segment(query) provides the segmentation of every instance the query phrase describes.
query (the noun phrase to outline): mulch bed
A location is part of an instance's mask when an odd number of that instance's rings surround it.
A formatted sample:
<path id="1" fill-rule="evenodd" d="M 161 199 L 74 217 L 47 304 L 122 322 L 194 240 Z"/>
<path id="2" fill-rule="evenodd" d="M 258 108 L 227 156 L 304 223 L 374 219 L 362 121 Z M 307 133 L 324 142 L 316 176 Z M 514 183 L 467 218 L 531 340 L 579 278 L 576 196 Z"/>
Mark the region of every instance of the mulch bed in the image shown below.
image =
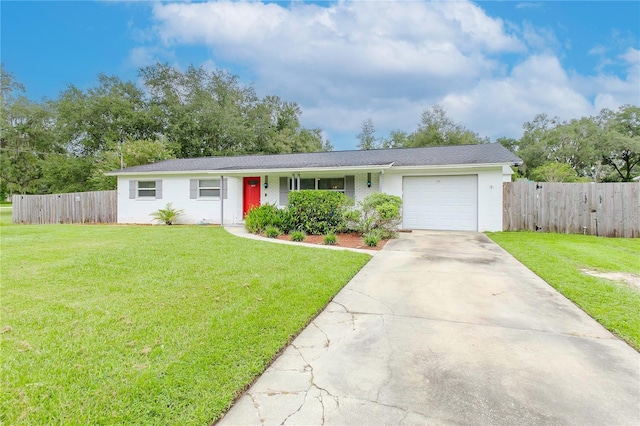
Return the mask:
<path id="1" fill-rule="evenodd" d="M 376 247 L 367 246 L 364 242 L 362 237 L 356 234 L 344 233 L 342 234 L 336 234 L 337 240 L 335 246 L 340 247 L 363 249 L 378 251 L 386 244 L 387 240 L 380 240 Z M 307 235 L 303 242 L 313 244 L 324 245 L 323 239 L 323 235 Z M 277 237 L 279 240 L 291 241 L 290 235 L 282 235 Z"/>

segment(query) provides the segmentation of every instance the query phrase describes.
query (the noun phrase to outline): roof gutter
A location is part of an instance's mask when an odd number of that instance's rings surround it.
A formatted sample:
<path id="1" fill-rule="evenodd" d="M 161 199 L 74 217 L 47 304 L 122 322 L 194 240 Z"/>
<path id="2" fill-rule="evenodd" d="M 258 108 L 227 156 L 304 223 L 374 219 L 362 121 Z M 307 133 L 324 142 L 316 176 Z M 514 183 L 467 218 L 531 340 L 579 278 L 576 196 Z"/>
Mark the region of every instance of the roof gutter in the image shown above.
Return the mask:
<path id="1" fill-rule="evenodd" d="M 104 173 L 108 176 L 129 176 L 152 175 L 220 175 L 224 174 L 228 176 L 271 173 L 280 174 L 284 174 L 308 172 L 326 172 L 352 170 L 352 171 L 369 170 L 380 170 L 391 169 L 400 171 L 405 170 L 409 171 L 414 170 L 434 169 L 432 170 L 446 169 L 487 168 L 507 166 L 517 166 L 523 163 L 520 161 L 518 162 L 481 163 L 471 164 L 454 164 L 432 165 L 398 166 L 394 162 L 387 164 L 355 166 L 312 167 L 292 168 L 234 169 L 207 170 L 155 171 L 132 171 L 130 172 L 118 170 Z"/>
<path id="2" fill-rule="evenodd" d="M 268 173 L 279 173 L 284 174 L 297 173 L 309 171 L 313 172 L 355 170 L 387 169 L 392 167 L 394 163 L 389 164 L 377 165 L 353 166 L 325 167 L 286 168 L 243 169 L 203 170 L 162 171 L 140 171 L 136 172 L 116 171 L 106 172 L 105 175 L 110 176 L 128 176 L 151 175 L 156 175 L 160 174 L 165 175 L 206 174 L 221 175 L 219 174 L 232 175 L 263 174 Z"/>
<path id="3" fill-rule="evenodd" d="M 436 165 L 403 166 L 396 166 L 392 169 L 400 171 L 406 170 L 408 171 L 417 170 L 432 169 L 436 170 L 441 169 L 457 169 L 480 168 L 492 168 L 506 166 L 513 166 L 518 164 L 511 162 L 502 162 L 500 163 L 490 163 L 468 164 L 458 164 Z"/>

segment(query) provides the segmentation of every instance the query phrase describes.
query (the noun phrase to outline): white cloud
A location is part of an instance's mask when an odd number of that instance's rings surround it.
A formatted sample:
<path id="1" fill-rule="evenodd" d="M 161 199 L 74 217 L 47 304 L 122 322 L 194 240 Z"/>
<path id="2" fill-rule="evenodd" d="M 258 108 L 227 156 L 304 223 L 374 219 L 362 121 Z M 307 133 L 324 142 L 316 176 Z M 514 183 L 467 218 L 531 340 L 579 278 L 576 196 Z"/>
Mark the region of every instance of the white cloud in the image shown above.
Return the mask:
<path id="1" fill-rule="evenodd" d="M 544 6 L 543 2 L 524 2 L 516 4 L 516 8 L 519 9 L 536 9 L 543 8 Z"/>
<path id="2" fill-rule="evenodd" d="M 630 68 L 626 78 L 621 78 L 615 75 L 599 74 L 595 76 L 589 76 L 585 77 L 581 76 L 576 78 L 576 85 L 584 95 L 594 99 L 593 103 L 594 110 L 598 111 L 603 108 L 616 109 L 619 105 L 628 104 L 640 105 L 640 64 Z"/>
<path id="3" fill-rule="evenodd" d="M 623 59 L 627 62 L 632 65 L 640 65 L 640 50 L 636 49 L 630 46 L 627 50 L 621 57 Z"/>
<path id="4" fill-rule="evenodd" d="M 606 54 L 607 50 L 607 48 L 601 45 L 597 45 L 595 46 L 589 50 L 588 54 L 597 56 Z"/>
<path id="5" fill-rule="evenodd" d="M 128 60 L 129 65 L 133 67 L 138 68 L 154 64 L 159 61 L 165 61 L 174 59 L 174 55 L 172 51 L 158 46 L 139 46 L 130 50 Z"/>
<path id="6" fill-rule="evenodd" d="M 637 81 L 631 70 L 627 79 L 599 74 L 591 78 L 567 73 L 558 58 L 559 43 L 553 31 L 526 23 L 515 24 L 490 17 L 477 5 L 469 2 L 341 2 L 319 6 L 305 3 L 216 2 L 208 3 L 158 3 L 153 6 L 154 30 L 162 45 L 154 49 L 136 48 L 131 53 L 132 62 L 144 63 L 184 45 L 205 45 L 212 51 L 207 68 L 219 63 L 234 64 L 241 69 L 249 69 L 258 94 L 274 94 L 299 103 L 303 110 L 302 122 L 308 127 L 321 127 L 330 134 L 353 133 L 352 148 L 362 120 L 372 118 L 381 136 L 393 129 L 415 130 L 422 110 L 436 103 L 444 104 L 451 116 L 482 135 L 519 137 L 523 123 L 541 112 L 568 118 L 591 114 L 598 105 L 620 102 L 631 97 L 625 94 Z M 630 67 L 638 66 L 639 51 L 631 47 L 622 57 Z M 541 3 L 521 4 L 516 7 L 543 7 Z M 518 65 L 512 66 L 505 58 L 518 58 Z M 596 46 L 590 54 L 601 55 L 600 49 Z"/>
<path id="7" fill-rule="evenodd" d="M 526 44 L 537 51 L 551 51 L 557 49 L 560 43 L 551 29 L 538 27 L 526 21 L 522 25 L 522 37 Z"/>
<path id="8" fill-rule="evenodd" d="M 456 117 L 468 127 L 481 134 L 495 138 L 501 136 L 519 137 L 522 131 L 522 124 L 533 119 L 536 114 L 545 113 L 550 116 L 557 116 L 564 120 L 597 114 L 603 108 L 615 109 L 624 104 L 640 104 L 640 64 L 630 67 L 625 77 L 599 73 L 595 75 L 587 76 L 566 72 L 557 57 L 552 55 L 534 55 L 514 67 L 510 75 L 504 78 L 493 78 L 481 81 L 477 86 L 465 92 L 448 94 L 441 102 L 448 110 L 451 115 Z"/>
<path id="9" fill-rule="evenodd" d="M 492 66 L 482 56 L 483 51 L 516 51 L 524 48 L 516 38 L 503 34 L 501 22 L 486 17 L 477 6 L 467 3 L 339 3 L 326 7 L 304 4 L 293 4 L 289 9 L 273 3 L 210 3 L 155 5 L 154 14 L 159 23 L 157 29 L 163 41 L 168 45 L 179 43 L 205 43 L 216 53 L 255 66 L 259 73 L 308 72 L 351 79 L 364 77 L 376 80 L 393 75 L 402 75 L 412 79 L 432 76 L 440 79 L 450 77 L 472 79 Z"/>
<path id="10" fill-rule="evenodd" d="M 508 77 L 497 79 L 488 79 L 481 82 L 475 87 L 464 93 L 456 93 L 446 96 L 442 103 L 452 115 L 458 117 L 470 128 L 482 134 L 494 138 L 502 135 L 517 137 L 521 134 L 523 122 L 532 120 L 536 114 L 542 113 L 563 118 L 569 118 L 591 114 L 593 109 L 585 97 L 572 88 L 570 79 L 555 56 L 547 55 L 532 56 L 514 68 Z"/>
<path id="11" fill-rule="evenodd" d="M 151 64 L 155 61 L 155 55 L 150 48 L 146 47 L 136 47 L 130 51 L 129 56 L 129 60 L 131 64 L 135 67 L 140 67 L 145 66 Z"/>

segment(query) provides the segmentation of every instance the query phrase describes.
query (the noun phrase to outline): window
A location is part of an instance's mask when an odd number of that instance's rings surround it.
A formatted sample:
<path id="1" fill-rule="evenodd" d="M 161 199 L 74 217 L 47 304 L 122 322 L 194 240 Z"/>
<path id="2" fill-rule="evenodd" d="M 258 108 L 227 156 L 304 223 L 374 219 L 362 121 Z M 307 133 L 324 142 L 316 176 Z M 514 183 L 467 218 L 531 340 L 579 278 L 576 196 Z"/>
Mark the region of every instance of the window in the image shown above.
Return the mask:
<path id="1" fill-rule="evenodd" d="M 156 198 L 156 181 L 137 181 L 137 198 Z"/>
<path id="2" fill-rule="evenodd" d="M 220 197 L 220 179 L 199 179 L 198 182 L 198 198 L 215 197 Z"/>
<path id="3" fill-rule="evenodd" d="M 279 184 L 280 184 L 279 201 L 279 205 L 286 205 L 288 201 L 288 192 L 299 190 L 327 190 L 339 192 L 343 192 L 348 198 L 355 199 L 355 175 L 348 175 L 348 176 L 336 178 L 298 178 L 280 177 Z"/>
<path id="4" fill-rule="evenodd" d="M 319 179 L 318 182 L 317 189 L 322 190 L 330 190 L 335 191 L 344 192 L 345 188 L 345 178 L 325 178 L 323 179 Z"/>
<path id="5" fill-rule="evenodd" d="M 297 188 L 297 179 L 290 179 L 290 190 L 331 190 L 335 191 L 344 192 L 345 188 L 345 178 L 300 178 L 299 183 L 299 188 Z"/>
<path id="6" fill-rule="evenodd" d="M 300 181 L 300 190 L 315 190 L 316 188 L 316 179 L 314 178 L 301 178 Z"/>

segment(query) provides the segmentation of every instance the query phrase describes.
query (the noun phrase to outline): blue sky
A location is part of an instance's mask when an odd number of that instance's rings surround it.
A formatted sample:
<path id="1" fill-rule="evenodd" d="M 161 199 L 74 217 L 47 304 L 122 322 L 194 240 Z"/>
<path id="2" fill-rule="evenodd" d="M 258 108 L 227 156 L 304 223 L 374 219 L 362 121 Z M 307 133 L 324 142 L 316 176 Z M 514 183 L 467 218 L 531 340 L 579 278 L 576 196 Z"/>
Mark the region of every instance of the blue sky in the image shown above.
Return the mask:
<path id="1" fill-rule="evenodd" d="M 1 1 L 1 59 L 4 65 L 26 87 L 29 98 L 56 97 L 70 83 L 84 90 L 94 85 L 99 72 L 137 81 L 137 68 L 160 61 L 185 69 L 190 64 L 231 70 L 246 84 L 253 84 L 259 95 L 274 94 L 301 105 L 303 125 L 321 128 L 337 149 L 354 149 L 361 122 L 371 117 L 380 137 L 395 129 L 414 130 L 423 110 L 437 103 L 444 106 L 452 118 L 478 133 L 493 139 L 501 136 L 520 137 L 523 123 L 541 112 L 567 119 L 598 113 L 602 107 L 614 109 L 625 103 L 640 104 L 640 2 L 522 2 L 510 1 L 476 2 L 367 1 L 355 2 L 254 2 L 48 1 Z"/>

